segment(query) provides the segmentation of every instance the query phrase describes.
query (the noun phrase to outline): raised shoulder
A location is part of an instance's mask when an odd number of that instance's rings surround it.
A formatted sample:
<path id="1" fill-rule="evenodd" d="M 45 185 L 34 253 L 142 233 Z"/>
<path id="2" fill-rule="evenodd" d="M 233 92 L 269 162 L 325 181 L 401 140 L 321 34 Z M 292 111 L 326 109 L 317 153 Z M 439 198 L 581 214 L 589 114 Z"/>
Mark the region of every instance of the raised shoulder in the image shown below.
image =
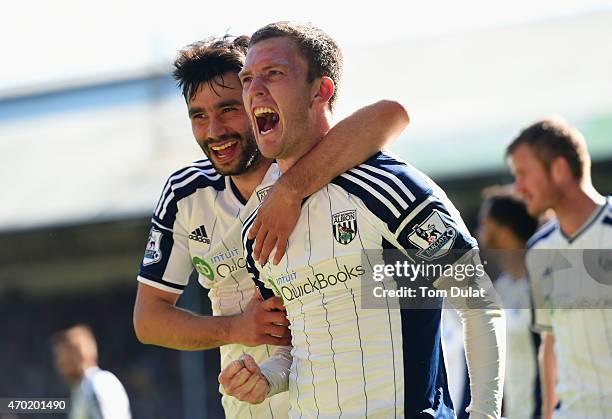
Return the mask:
<path id="1" fill-rule="evenodd" d="M 212 188 L 216 190 L 221 190 L 225 189 L 225 181 L 223 176 L 218 174 L 208 159 L 202 159 L 191 164 L 176 171 L 168 178 L 162 192 L 154 213 L 154 218 L 159 221 L 164 220 L 173 209 L 176 210 L 176 205 L 178 201 L 194 193 L 196 190 L 204 188 Z"/>

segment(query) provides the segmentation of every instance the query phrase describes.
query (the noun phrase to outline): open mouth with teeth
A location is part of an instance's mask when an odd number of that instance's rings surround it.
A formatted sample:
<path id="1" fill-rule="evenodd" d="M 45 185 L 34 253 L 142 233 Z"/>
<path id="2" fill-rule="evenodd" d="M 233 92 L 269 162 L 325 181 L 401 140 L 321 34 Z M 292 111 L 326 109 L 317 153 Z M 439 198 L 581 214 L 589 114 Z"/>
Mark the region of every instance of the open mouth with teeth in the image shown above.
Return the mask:
<path id="1" fill-rule="evenodd" d="M 258 107 L 254 109 L 254 114 L 256 119 L 257 125 L 258 130 L 261 135 L 265 135 L 271 132 L 277 125 L 279 121 L 279 116 L 277 112 L 270 108 L 266 107 Z"/>
<path id="2" fill-rule="evenodd" d="M 238 147 L 237 148 L 238 141 L 234 140 L 222 144 L 216 145 L 212 145 L 209 147 L 212 152 L 218 160 L 222 162 L 232 159 Z"/>

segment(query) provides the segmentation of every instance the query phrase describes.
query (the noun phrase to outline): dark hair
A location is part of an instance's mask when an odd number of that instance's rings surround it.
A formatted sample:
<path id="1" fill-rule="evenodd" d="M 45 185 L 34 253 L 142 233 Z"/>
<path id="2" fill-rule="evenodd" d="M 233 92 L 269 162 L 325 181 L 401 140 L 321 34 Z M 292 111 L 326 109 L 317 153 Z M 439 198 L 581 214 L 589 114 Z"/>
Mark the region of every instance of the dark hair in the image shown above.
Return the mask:
<path id="1" fill-rule="evenodd" d="M 222 77 L 224 73 L 231 72 L 238 73 L 243 66 L 249 41 L 249 36 L 241 36 L 232 39 L 229 35 L 222 38 L 211 38 L 188 45 L 179 52 L 174 64 L 175 69 L 172 74 L 186 101 L 191 100 L 202 84 L 207 82 L 213 91 L 216 84 L 221 87 L 226 87 L 222 78 L 221 83 L 213 82 L 217 77 Z"/>
<path id="2" fill-rule="evenodd" d="M 73 335 L 85 336 L 90 339 L 95 341 L 95 339 L 92 328 L 88 325 L 83 323 L 79 323 L 65 329 L 60 330 L 55 332 L 51 337 L 51 342 L 55 344 L 66 343 L 70 341 L 70 337 Z"/>
<path id="3" fill-rule="evenodd" d="M 307 80 L 309 83 L 320 77 L 325 76 L 330 78 L 334 82 L 335 88 L 334 93 L 329 101 L 329 109 L 333 110 L 339 92 L 343 61 L 342 53 L 335 40 L 323 31 L 309 23 L 283 22 L 277 22 L 268 25 L 256 31 L 252 36 L 249 46 L 252 46 L 258 42 L 272 38 L 279 37 L 287 37 L 295 42 L 299 50 L 308 63 L 308 69 Z"/>
<path id="4" fill-rule="evenodd" d="M 580 132 L 565 121 L 559 118 L 547 118 L 533 124 L 522 130 L 520 134 L 515 138 L 507 148 L 506 153 L 507 158 L 521 145 L 529 145 L 534 151 L 537 157 L 544 165 L 548 169 L 552 161 L 556 158 L 561 157 L 566 160 L 575 179 L 581 181 L 590 169 L 590 159 L 584 138 Z"/>
<path id="5" fill-rule="evenodd" d="M 539 224 L 538 219 L 529 215 L 525 202 L 519 198 L 510 194 L 500 193 L 488 196 L 482 204 L 480 218 L 489 217 L 497 223 L 510 229 L 516 237 L 525 242 L 536 232 Z"/>

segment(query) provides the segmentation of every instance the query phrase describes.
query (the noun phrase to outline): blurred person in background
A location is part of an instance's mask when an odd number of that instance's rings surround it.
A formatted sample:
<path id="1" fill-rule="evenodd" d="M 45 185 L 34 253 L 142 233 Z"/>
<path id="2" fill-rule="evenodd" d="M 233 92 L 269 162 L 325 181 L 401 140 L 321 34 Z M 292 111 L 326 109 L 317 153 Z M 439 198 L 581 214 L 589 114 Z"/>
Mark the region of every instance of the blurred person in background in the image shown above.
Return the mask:
<path id="1" fill-rule="evenodd" d="M 609 282 L 612 242 L 612 198 L 602 196 L 593 186 L 591 180 L 591 162 L 585 139 L 579 131 L 562 119 L 556 117 L 537 121 L 520 132 L 507 148 L 506 154 L 515 177 L 515 189 L 525 200 L 529 214 L 536 216 L 549 209 L 553 209 L 557 217 L 539 229 L 527 243 L 526 265 L 535 307 L 534 326 L 542 332 L 541 367 L 543 394 L 542 417 L 547 418 L 583 418 L 600 419 L 612 417 L 612 312 L 609 306 L 610 286 Z M 592 265 L 587 267 L 585 249 L 600 249 Z M 591 295 L 580 295 L 582 289 L 593 289 Z M 557 394 L 561 403 L 556 410 Z"/>
<path id="2" fill-rule="evenodd" d="M 180 52 L 175 62 L 174 74 L 186 102 L 194 136 L 206 157 L 174 173 L 167 181 L 154 214 L 146 250 L 138 277 L 139 285 L 134 311 L 134 327 L 140 342 L 184 350 L 197 350 L 220 347 L 222 369 L 231 360 L 247 353 L 260 362 L 276 351 L 266 345 L 286 345 L 291 342 L 281 298 L 262 300 L 247 272 L 240 237 L 243 219 L 267 197 L 260 208 L 265 211 L 271 207 L 270 218 L 289 231 L 281 234 L 277 254 L 284 252 L 286 239 L 297 219 L 303 198 L 321 188 L 336 176 L 363 161 L 401 133 L 409 121 L 404 108 L 396 102 L 381 101 L 361 109 L 337 124 L 327 137 L 270 188 L 280 175 L 276 164 L 260 154 L 242 100 L 242 88 L 238 76 L 244 62 L 249 37 L 209 39 L 188 46 Z M 222 402 L 227 417 L 281 418 L 288 416 L 287 394 L 281 394 L 255 406 L 224 396 Z M 214 316 L 204 316 L 176 307 L 176 302 L 183 291 L 194 268 L 198 273 L 198 282 L 208 290 Z M 278 236 L 264 225 L 262 231 L 265 235 L 257 239 L 260 246 Z M 267 77 L 277 77 L 271 70 Z"/>
<path id="3" fill-rule="evenodd" d="M 504 386 L 504 416 L 510 419 L 525 419 L 540 418 L 541 402 L 537 356 L 540 343 L 539 335 L 531 330 L 532 319 L 530 291 L 524 264 L 524 251 L 527 241 L 535 232 L 538 226 L 538 219 L 528 213 L 525 203 L 517 197 L 501 190 L 484 190 L 485 200 L 480 208 L 478 235 L 481 249 L 491 250 L 502 271 L 494 285 L 502 299 L 506 313 L 507 346 L 506 357 L 507 367 Z"/>
<path id="4" fill-rule="evenodd" d="M 123 386 L 115 375 L 98 367 L 98 356 L 96 340 L 90 327 L 83 325 L 77 325 L 70 328 L 57 332 L 52 339 L 54 359 L 57 370 L 71 388 L 68 419 L 131 419 L 129 399 Z"/>

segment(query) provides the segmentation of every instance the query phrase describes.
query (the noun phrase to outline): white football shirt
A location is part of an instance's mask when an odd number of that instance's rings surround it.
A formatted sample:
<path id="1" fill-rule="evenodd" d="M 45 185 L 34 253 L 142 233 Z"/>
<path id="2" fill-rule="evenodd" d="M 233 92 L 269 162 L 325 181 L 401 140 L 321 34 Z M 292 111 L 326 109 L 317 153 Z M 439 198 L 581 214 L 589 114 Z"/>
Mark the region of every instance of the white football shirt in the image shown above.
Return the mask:
<path id="1" fill-rule="evenodd" d="M 173 293 L 182 293 L 193 270 L 197 270 L 199 283 L 207 289 L 214 315 L 234 315 L 243 312 L 256 287 L 247 272 L 240 235 L 243 218 L 260 203 L 268 189 L 280 174 L 276 164 L 271 165 L 262 182 L 246 203 L 229 176 L 220 176 L 207 158 L 175 172 L 167 181 L 152 218 L 152 224 L 138 279 L 142 283 Z M 287 418 L 288 403 L 286 394 L 280 394 L 258 405 L 244 403 L 223 394 L 222 403 L 228 418 Z M 253 347 L 231 344 L 220 347 L 222 369 L 232 361 L 247 353 L 259 362 L 268 358 L 277 348 L 264 345 Z"/>
<path id="2" fill-rule="evenodd" d="M 507 339 L 506 364 L 507 370 L 504 386 L 504 416 L 510 419 L 528 419 L 539 417 L 541 401 L 538 368 L 538 352 L 540 340 L 538 335 L 532 331 L 532 310 L 526 307 L 531 307 L 531 299 L 528 280 L 524 277 L 515 279 L 509 274 L 503 272 L 494 284 L 502 299 L 506 311 Z"/>
<path id="3" fill-rule="evenodd" d="M 97 367 L 90 367 L 84 372 L 84 376 L 72 391 L 70 402 L 70 410 L 68 416 L 69 419 L 131 419 L 130 405 L 127 394 L 123 386 L 119 380 L 115 375 L 108 371 L 103 370 Z"/>
<path id="4" fill-rule="evenodd" d="M 561 231 L 557 220 L 553 220 L 541 228 L 528 242 L 529 250 L 526 257 L 528 271 L 532 286 L 535 309 L 535 327 L 541 330 L 553 332 L 555 339 L 555 350 L 558 361 L 558 374 L 557 391 L 562 404 L 555 414 L 555 418 L 583 418 L 600 419 L 612 417 L 612 280 L 612 198 L 607 196 L 605 205 L 599 207 L 578 231 L 570 238 Z"/>
<path id="5" fill-rule="evenodd" d="M 441 309 L 400 310 L 389 306 L 385 309 L 362 308 L 361 276 L 365 273 L 362 249 L 410 249 L 433 259 L 445 256 L 452 249 L 472 249 L 477 244 L 469 234 L 457 211 L 444 194 L 430 179 L 407 164 L 380 152 L 363 164 L 345 173 L 304 201 L 298 222 L 290 237 L 286 253 L 279 265 L 257 266 L 250 254 L 254 243 L 245 238 L 256 212 L 247 218 L 243 232 L 248 268 L 252 275 L 283 298 L 291 325 L 293 349 L 289 383 L 290 417 L 422 417 L 455 418 L 447 382 L 441 336 Z"/>

